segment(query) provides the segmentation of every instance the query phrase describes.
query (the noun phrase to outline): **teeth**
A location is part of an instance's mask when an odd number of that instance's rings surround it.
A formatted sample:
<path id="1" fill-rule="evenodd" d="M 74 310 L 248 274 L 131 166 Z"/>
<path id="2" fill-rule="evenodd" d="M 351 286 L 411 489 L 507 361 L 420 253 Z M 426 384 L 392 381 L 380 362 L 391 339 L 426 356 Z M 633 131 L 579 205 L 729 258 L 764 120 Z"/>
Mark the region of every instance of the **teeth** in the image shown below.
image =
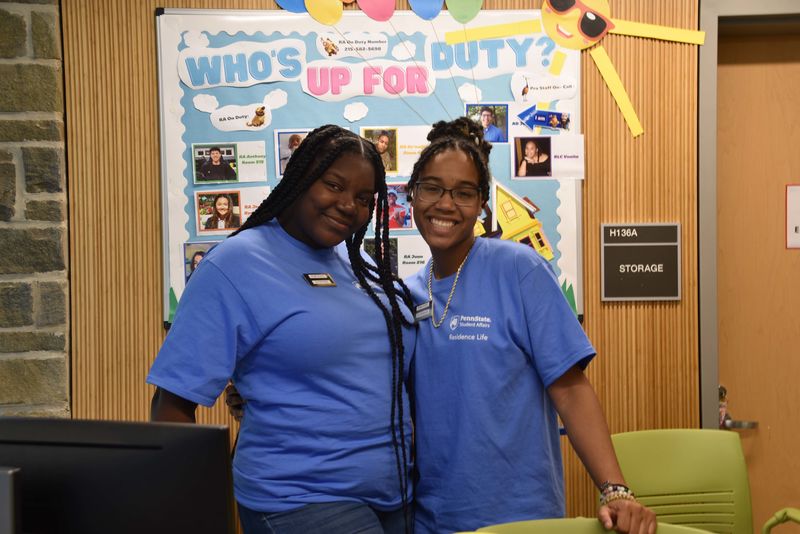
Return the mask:
<path id="1" fill-rule="evenodd" d="M 557 31 L 563 35 L 568 38 L 572 37 L 572 34 L 569 32 L 563 29 L 561 25 L 557 25 Z"/>
<path id="2" fill-rule="evenodd" d="M 455 223 L 452 221 L 446 221 L 438 219 L 432 218 L 430 220 L 433 225 L 436 226 L 449 228 L 455 226 Z"/>

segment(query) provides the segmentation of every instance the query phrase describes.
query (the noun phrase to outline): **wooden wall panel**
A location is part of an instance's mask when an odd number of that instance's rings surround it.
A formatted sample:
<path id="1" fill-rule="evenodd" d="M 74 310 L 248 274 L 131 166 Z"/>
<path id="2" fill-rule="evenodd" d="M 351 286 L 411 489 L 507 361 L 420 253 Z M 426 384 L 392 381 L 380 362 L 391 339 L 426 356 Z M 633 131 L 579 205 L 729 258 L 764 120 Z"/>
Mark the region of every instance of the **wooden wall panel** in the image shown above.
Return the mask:
<path id="1" fill-rule="evenodd" d="M 612 432 L 659 427 L 695 427 L 699 425 L 696 218 L 696 127 L 697 49 L 692 46 L 614 35 L 602 40 L 629 93 L 645 129 L 645 135 L 633 140 L 594 64 L 585 52 L 582 59 L 584 132 L 586 136 L 587 178 L 584 187 L 584 237 L 585 327 L 600 354 L 588 372 L 605 407 Z M 157 83 L 154 10 L 164 2 L 153 0 L 61 0 L 64 37 L 70 240 L 72 411 L 75 418 L 146 420 L 152 388 L 144 384 L 145 376 L 165 334 L 161 317 L 162 274 Z M 682 301 L 673 303 L 600 303 L 599 239 L 600 223 L 679 222 L 682 230 Z M 612 17 L 687 28 L 697 28 L 698 0 L 612 0 Z M 569 446 L 564 448 L 569 515 L 593 515 L 595 493 Z M 275 9 L 272 0 L 171 0 L 170 8 Z M 486 0 L 485 9 L 539 8 L 541 0 Z M 199 412 L 202 422 L 232 423 L 221 407 Z M 405 1 L 397 0 L 398 9 L 409 9 Z"/>

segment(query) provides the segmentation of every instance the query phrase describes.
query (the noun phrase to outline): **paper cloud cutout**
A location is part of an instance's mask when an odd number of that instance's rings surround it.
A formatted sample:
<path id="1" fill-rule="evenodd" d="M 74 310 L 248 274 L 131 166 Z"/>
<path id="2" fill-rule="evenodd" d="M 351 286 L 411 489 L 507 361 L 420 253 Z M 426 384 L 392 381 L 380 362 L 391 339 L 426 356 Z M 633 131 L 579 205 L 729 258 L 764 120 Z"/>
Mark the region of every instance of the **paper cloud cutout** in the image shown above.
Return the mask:
<path id="1" fill-rule="evenodd" d="M 478 102 L 482 101 L 482 92 L 479 87 L 473 84 L 469 83 L 464 83 L 458 88 L 458 92 L 460 97 L 462 101 L 467 102 L 473 101 Z"/>
<path id="2" fill-rule="evenodd" d="M 208 47 L 209 41 L 207 36 L 204 32 L 190 31 L 186 31 L 183 36 L 183 40 L 187 47 L 192 48 L 204 48 Z"/>
<path id="3" fill-rule="evenodd" d="M 196 109 L 203 112 L 210 113 L 217 109 L 219 106 L 218 100 L 213 95 L 205 94 L 198 94 L 192 99 Z"/>
<path id="4" fill-rule="evenodd" d="M 263 103 L 273 110 L 285 106 L 288 102 L 288 95 L 286 91 L 282 89 L 277 89 L 267 94 L 264 98 Z"/>
<path id="5" fill-rule="evenodd" d="M 404 42 L 395 46 L 392 51 L 392 55 L 393 59 L 400 61 L 412 60 L 416 52 L 416 47 L 415 43 L 408 41 L 404 41 Z"/>
<path id="6" fill-rule="evenodd" d="M 343 114 L 344 118 L 350 122 L 354 122 L 363 119 L 368 114 L 369 110 L 368 106 L 361 102 L 356 102 L 358 103 L 349 104 L 346 106 Z"/>

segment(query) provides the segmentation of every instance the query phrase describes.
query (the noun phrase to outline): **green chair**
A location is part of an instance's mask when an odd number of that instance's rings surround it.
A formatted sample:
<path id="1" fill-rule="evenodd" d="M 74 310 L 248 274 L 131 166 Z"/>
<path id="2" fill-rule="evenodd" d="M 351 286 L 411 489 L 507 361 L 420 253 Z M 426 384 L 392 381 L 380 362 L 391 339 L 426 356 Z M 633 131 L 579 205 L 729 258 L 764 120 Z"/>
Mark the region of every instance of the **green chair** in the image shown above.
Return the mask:
<path id="1" fill-rule="evenodd" d="M 670 523 L 718 533 L 731 534 L 753 534 L 750 492 L 745 461 L 738 434 L 723 430 L 669 429 L 631 432 L 612 435 L 612 440 L 625 479 L 640 501 L 655 512 L 660 523 Z M 784 509 L 766 524 L 762 532 L 767 533 L 775 525 L 788 520 L 796 520 L 800 511 L 793 509 Z"/>
<path id="2" fill-rule="evenodd" d="M 487 526 L 479 529 L 475 532 L 483 532 L 487 534 L 600 534 L 608 534 L 596 518 L 567 518 L 565 519 L 552 519 L 523 521 Z M 687 527 L 668 524 L 658 524 L 657 534 L 700 534 L 703 532 Z"/>

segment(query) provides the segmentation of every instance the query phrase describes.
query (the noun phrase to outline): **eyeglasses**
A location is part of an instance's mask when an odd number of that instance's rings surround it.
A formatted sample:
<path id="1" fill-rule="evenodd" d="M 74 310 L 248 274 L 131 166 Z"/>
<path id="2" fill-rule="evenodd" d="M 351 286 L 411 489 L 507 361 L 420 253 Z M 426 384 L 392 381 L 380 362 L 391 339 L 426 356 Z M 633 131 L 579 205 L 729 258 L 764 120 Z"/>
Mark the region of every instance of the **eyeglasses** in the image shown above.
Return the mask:
<path id="1" fill-rule="evenodd" d="M 581 10 L 581 17 L 579 23 L 578 28 L 582 35 L 588 39 L 593 40 L 598 39 L 614 28 L 613 22 L 597 12 L 592 10 L 580 0 L 545 0 L 556 13 L 565 13 L 577 7 Z"/>
<path id="2" fill-rule="evenodd" d="M 463 206 L 474 206 L 480 195 L 480 189 L 473 187 L 460 187 L 449 189 L 430 183 L 425 182 L 421 182 L 416 185 L 417 196 L 419 200 L 432 203 L 438 202 L 443 196 L 445 192 L 450 193 L 451 197 L 456 205 Z"/>

